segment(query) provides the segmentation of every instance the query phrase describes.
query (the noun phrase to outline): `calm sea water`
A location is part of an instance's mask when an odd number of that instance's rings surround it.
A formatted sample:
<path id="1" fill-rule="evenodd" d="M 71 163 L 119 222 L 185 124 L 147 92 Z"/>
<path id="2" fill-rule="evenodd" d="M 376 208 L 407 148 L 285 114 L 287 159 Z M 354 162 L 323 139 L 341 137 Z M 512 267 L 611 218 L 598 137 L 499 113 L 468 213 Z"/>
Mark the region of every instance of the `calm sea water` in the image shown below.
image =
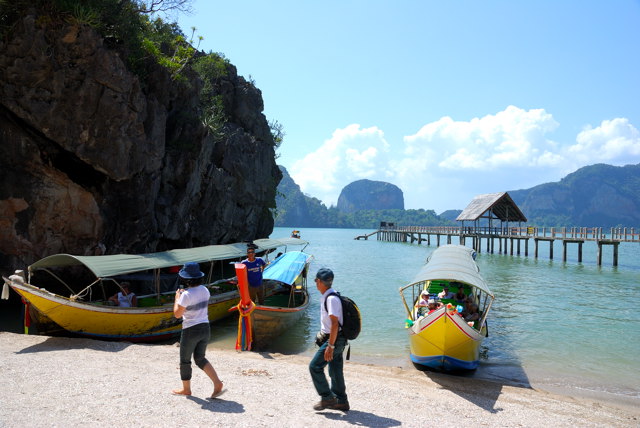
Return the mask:
<path id="1" fill-rule="evenodd" d="M 640 405 L 640 245 L 628 243 L 619 246 L 619 267 L 612 267 L 612 249 L 605 247 L 602 266 L 596 266 L 596 245 L 587 243 L 583 248 L 583 263 L 577 263 L 577 245 L 569 246 L 568 261 L 562 263 L 562 245 L 558 242 L 554 248 L 555 260 L 549 260 L 548 244 L 542 243 L 538 259 L 533 259 L 533 242 L 529 250 L 530 257 L 490 254 L 483 252 L 478 255 L 477 262 L 496 299 L 488 319 L 489 337 L 484 341 L 480 368 L 468 376 L 514 385 L 596 396 Z M 312 279 L 319 267 L 330 267 L 335 273 L 334 288 L 357 301 L 363 316 L 363 330 L 358 339 L 352 342 L 351 361 L 403 367 L 414 370 L 409 358 L 409 344 L 404 322 L 406 316 L 398 289 L 411 281 L 430 253 L 435 249 L 435 245 L 382 242 L 374 239 L 356 241 L 353 237 L 372 231 L 349 229 L 301 229 L 302 238 L 311 242 L 305 251 L 314 256 L 310 274 Z M 312 302 L 310 309 L 301 323 L 272 345 L 270 351 L 290 354 L 310 355 L 316 350 L 312 340 L 319 327 L 319 294 L 313 282 L 309 281 Z M 229 318 L 212 325 L 212 347 L 234 348 L 238 318 Z M 291 228 L 276 228 L 271 237 L 289 237 Z M 3 329 L 19 331 L 21 322 L 11 324 L 6 320 Z M 22 321 L 18 313 L 10 317 L 3 312 L 7 319 Z M 11 310 L 21 311 L 19 306 Z"/>
<path id="2" fill-rule="evenodd" d="M 484 342 L 480 369 L 469 376 L 502 382 L 506 384 L 599 395 L 640 402 L 640 245 L 628 243 L 619 246 L 619 267 L 612 267 L 612 249 L 605 247 L 602 267 L 596 264 L 596 245 L 584 244 L 582 264 L 577 262 L 577 246 L 569 246 L 567 263 L 562 262 L 562 245 L 559 241 L 554 248 L 555 260 L 549 260 L 548 245 L 542 243 L 538 259 L 533 258 L 533 242 L 528 256 L 516 256 L 480 253 L 477 262 L 496 299 L 488 319 L 489 336 Z M 311 242 L 305 251 L 313 255 L 312 276 L 321 267 L 330 267 L 335 273 L 334 287 L 357 302 L 363 314 L 363 332 L 352 344 L 351 361 L 413 368 L 409 358 L 409 345 L 404 321 L 406 316 L 398 289 L 411 281 L 435 245 L 384 242 L 372 238 L 356 241 L 354 237 L 372 230 L 301 229 L 302 238 Z M 273 345 L 273 351 L 311 355 L 314 351 L 313 338 L 319 327 L 319 293 L 310 280 L 312 303 L 305 320 L 288 335 Z M 234 346 L 236 320 L 230 319 L 214 329 L 214 346 Z M 287 237 L 291 229 L 276 228 L 271 237 Z"/>

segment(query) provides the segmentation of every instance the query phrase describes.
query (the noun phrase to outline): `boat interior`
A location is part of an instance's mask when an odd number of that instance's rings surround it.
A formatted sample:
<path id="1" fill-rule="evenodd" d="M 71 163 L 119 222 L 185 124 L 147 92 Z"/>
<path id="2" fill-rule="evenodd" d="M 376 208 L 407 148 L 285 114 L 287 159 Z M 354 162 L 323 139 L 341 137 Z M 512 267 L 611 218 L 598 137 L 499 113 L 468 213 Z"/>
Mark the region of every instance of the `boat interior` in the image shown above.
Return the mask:
<path id="1" fill-rule="evenodd" d="M 449 286 L 449 292 L 455 294 L 459 289 L 462 286 L 468 302 L 478 304 L 479 319 L 475 321 L 473 327 L 478 330 L 480 320 L 483 318 L 483 314 L 489 305 L 490 300 L 487 295 L 480 290 L 474 288 L 469 285 L 456 281 L 438 280 L 426 281 L 415 285 L 413 293 L 413 300 L 414 304 L 412 312 L 412 321 L 416 321 L 427 314 L 428 308 L 417 306 L 421 298 L 421 291 L 426 290 L 429 294 L 429 299 L 434 299 L 438 303 L 446 307 L 448 312 L 460 315 L 464 313 L 465 305 L 454 298 L 448 299 L 438 297 L 438 294 L 442 292 L 445 286 Z"/>

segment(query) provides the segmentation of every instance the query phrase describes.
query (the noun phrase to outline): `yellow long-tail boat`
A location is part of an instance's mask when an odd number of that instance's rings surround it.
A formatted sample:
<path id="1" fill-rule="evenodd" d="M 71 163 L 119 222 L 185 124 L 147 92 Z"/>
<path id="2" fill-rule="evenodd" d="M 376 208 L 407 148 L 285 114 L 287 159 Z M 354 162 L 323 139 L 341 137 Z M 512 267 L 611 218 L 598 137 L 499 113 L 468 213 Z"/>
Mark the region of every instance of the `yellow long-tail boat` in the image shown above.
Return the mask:
<path id="1" fill-rule="evenodd" d="M 399 289 L 407 314 L 406 324 L 410 343 L 410 359 L 419 368 L 428 368 L 444 370 L 472 370 L 477 368 L 479 363 L 480 347 L 487 334 L 487 316 L 495 297 L 480 274 L 475 260 L 476 252 L 470 248 L 458 245 L 446 245 L 435 249 L 412 282 Z M 423 307 L 420 303 L 422 299 L 428 299 L 429 306 Z M 453 296 L 453 290 L 460 291 L 459 297 Z M 452 294 L 444 296 L 445 290 Z"/>
<path id="2" fill-rule="evenodd" d="M 38 319 L 51 321 L 70 333 L 102 339 L 138 341 L 157 341 L 179 334 L 182 321 L 173 317 L 173 301 L 178 284 L 176 267 L 192 260 L 208 267 L 207 286 L 212 294 L 209 303 L 209 321 L 213 322 L 229 315 L 228 309 L 238 304 L 239 294 L 234 279 L 222 279 L 211 282 L 216 261 L 224 270 L 224 263 L 246 257 L 247 242 L 176 250 L 157 253 L 133 255 L 76 256 L 65 254 L 56 254 L 40 260 L 28 267 L 26 278 L 24 271 L 19 271 L 4 280 L 3 297 L 8 296 L 8 287 L 15 291 L 36 310 Z M 294 238 L 277 239 L 259 239 L 250 243 L 257 251 L 267 253 L 277 248 L 292 245 L 307 245 L 306 241 Z M 112 306 L 108 296 L 122 289 L 123 282 L 128 282 L 137 296 L 137 305 L 132 307 Z"/>

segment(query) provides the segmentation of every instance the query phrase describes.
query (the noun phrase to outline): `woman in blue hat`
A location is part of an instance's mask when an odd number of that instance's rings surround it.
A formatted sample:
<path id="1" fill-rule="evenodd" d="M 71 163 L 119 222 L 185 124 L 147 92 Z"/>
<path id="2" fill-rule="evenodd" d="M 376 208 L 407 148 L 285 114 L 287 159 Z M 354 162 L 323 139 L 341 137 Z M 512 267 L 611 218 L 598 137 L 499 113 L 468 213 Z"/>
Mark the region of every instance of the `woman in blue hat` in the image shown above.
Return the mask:
<path id="1" fill-rule="evenodd" d="M 197 366 L 207 374 L 214 384 L 214 390 L 211 398 L 219 397 L 224 391 L 223 382 L 219 379 L 215 370 L 205 357 L 206 349 L 210 336 L 210 327 L 208 317 L 208 304 L 210 296 L 209 290 L 201 284 L 204 273 L 200 271 L 199 263 L 191 262 L 185 264 L 178 274 L 187 288 L 183 289 L 177 289 L 173 311 L 176 318 L 182 318 L 182 332 L 180 342 L 180 374 L 183 386 L 181 390 L 173 390 L 173 394 L 191 396 L 191 382 L 192 372 L 191 359 L 192 355 Z"/>

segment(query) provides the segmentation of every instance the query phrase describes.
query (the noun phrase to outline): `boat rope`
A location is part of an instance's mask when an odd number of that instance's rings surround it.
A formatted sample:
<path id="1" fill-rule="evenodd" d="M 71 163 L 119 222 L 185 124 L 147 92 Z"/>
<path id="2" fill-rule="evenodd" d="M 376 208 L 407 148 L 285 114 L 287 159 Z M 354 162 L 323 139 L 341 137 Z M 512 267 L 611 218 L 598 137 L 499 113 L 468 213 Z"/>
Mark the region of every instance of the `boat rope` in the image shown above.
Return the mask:
<path id="1" fill-rule="evenodd" d="M 60 278 L 48 269 L 44 268 L 40 269 L 44 271 L 45 271 L 56 279 L 61 283 L 70 291 L 71 295 L 73 295 L 74 291 L 65 281 Z M 31 277 L 31 272 L 30 275 Z"/>
<path id="2" fill-rule="evenodd" d="M 250 316 L 255 309 L 256 305 L 252 300 L 248 306 L 243 306 L 240 301 L 236 307 L 240 315 L 239 317 L 238 332 L 236 343 L 236 350 L 240 350 L 244 351 L 251 350 L 252 340 L 252 333 L 251 318 Z"/>
<path id="3" fill-rule="evenodd" d="M 98 278 L 78 293 L 76 294 L 72 294 L 69 299 L 73 301 L 84 298 L 89 292 L 90 294 L 91 287 L 101 280 L 102 279 Z"/>

